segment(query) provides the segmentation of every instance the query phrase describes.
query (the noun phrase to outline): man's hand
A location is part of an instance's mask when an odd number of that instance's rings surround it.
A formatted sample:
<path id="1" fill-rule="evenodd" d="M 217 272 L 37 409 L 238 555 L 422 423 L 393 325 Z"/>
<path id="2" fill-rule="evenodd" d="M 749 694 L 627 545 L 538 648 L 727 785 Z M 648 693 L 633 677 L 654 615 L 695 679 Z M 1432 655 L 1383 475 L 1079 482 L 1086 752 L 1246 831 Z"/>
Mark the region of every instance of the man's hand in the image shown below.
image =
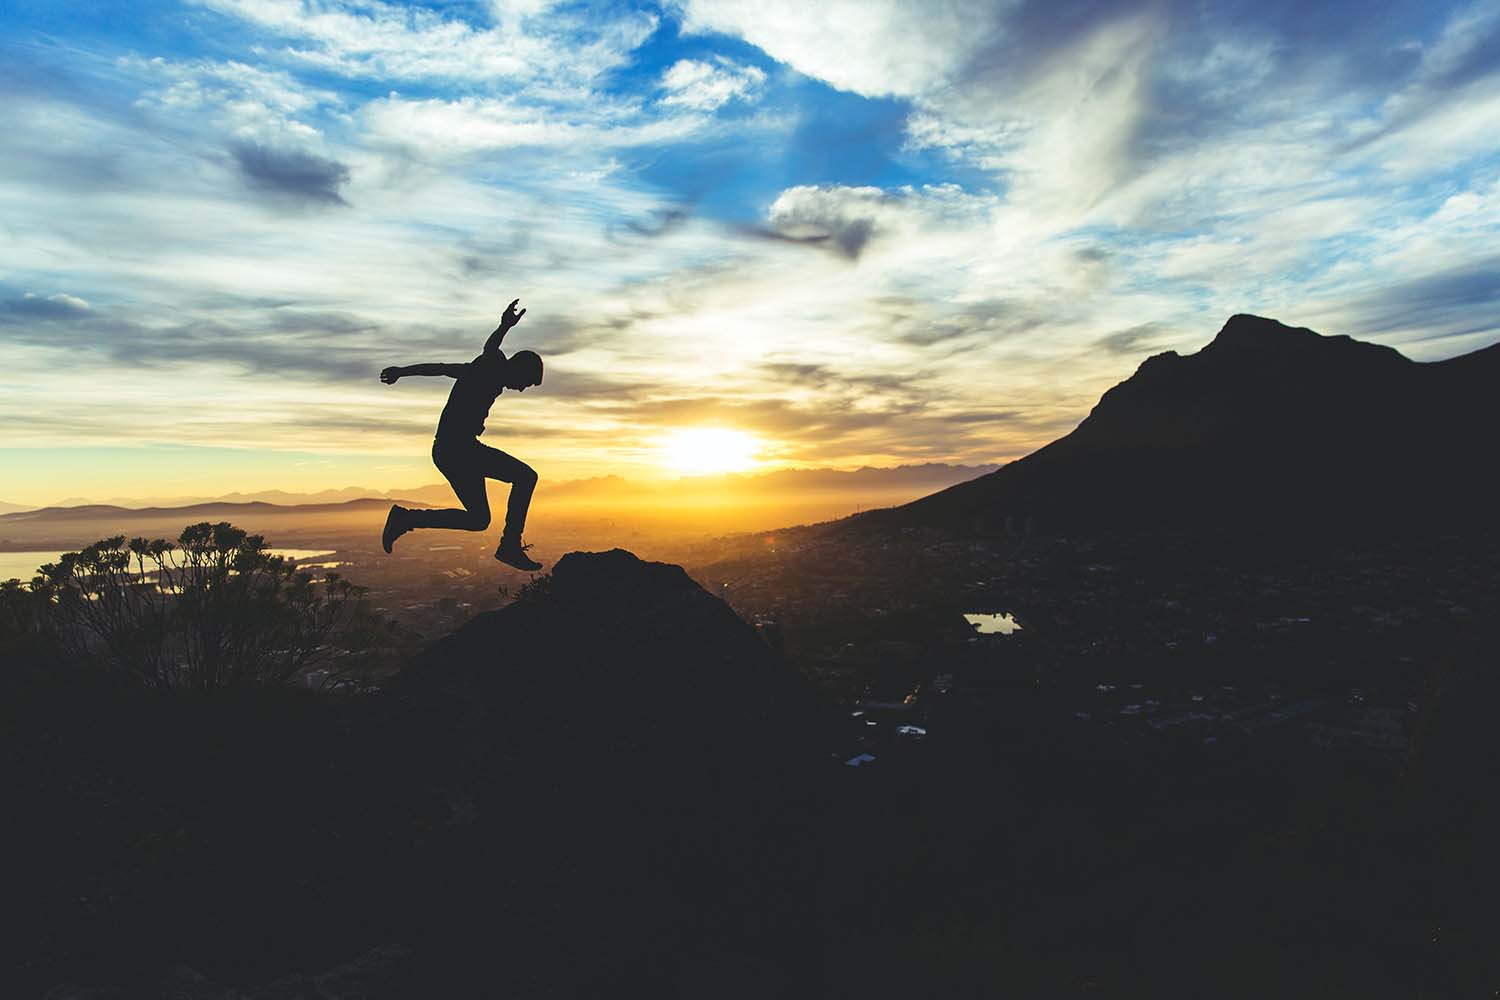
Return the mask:
<path id="1" fill-rule="evenodd" d="M 403 374 L 403 369 L 393 365 L 382 370 L 379 377 L 382 383 L 389 384 L 395 383 Z"/>
<path id="2" fill-rule="evenodd" d="M 518 299 L 512 301 L 506 309 L 497 327 L 490 335 L 484 347 L 484 353 L 489 354 L 498 352 L 504 338 L 512 327 L 518 323 L 525 313 L 525 308 L 517 311 Z"/>
<path id="3" fill-rule="evenodd" d="M 500 322 L 500 329 L 507 330 L 514 326 L 524 315 L 527 309 L 515 310 L 520 300 L 516 299 L 511 302 L 505 311 Z"/>

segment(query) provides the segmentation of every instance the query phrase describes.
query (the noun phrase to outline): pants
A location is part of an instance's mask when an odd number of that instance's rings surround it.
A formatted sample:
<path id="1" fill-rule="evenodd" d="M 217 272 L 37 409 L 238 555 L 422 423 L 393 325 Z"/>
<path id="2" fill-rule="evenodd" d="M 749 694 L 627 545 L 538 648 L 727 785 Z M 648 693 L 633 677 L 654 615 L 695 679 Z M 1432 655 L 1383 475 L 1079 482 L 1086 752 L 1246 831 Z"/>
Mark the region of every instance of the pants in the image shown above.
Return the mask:
<path id="1" fill-rule="evenodd" d="M 463 509 L 414 509 L 409 512 L 407 524 L 411 527 L 485 531 L 490 524 L 491 516 L 485 480 L 492 479 L 510 483 L 511 487 L 502 537 L 520 539 L 538 477 L 534 470 L 525 463 L 507 453 L 484 445 L 475 438 L 439 438 L 434 441 L 431 458 L 463 505 Z"/>

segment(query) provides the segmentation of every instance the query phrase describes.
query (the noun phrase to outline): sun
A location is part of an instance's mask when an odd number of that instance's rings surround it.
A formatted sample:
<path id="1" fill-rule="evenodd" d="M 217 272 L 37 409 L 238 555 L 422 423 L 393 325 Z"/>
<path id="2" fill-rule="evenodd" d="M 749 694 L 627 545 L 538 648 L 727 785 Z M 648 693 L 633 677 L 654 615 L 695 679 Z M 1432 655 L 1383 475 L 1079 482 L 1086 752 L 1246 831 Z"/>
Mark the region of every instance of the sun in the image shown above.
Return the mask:
<path id="1" fill-rule="evenodd" d="M 662 460 L 664 465 L 673 471 L 685 475 L 702 475 L 750 470 L 758 464 L 756 456 L 761 446 L 759 441 L 750 434 L 733 429 L 708 427 L 704 428 L 683 428 L 671 432 L 662 443 Z"/>

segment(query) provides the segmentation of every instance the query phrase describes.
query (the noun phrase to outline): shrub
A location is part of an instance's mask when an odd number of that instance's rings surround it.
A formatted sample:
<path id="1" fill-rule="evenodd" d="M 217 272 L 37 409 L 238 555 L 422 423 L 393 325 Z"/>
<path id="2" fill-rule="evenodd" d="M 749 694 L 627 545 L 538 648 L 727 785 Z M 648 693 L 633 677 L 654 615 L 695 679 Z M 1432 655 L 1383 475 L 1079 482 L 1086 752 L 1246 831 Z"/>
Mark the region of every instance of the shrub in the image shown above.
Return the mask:
<path id="1" fill-rule="evenodd" d="M 496 588 L 501 599 L 507 599 L 516 604 L 520 604 L 544 600 L 552 594 L 552 577 L 550 573 L 535 573 L 514 592 L 508 585 L 501 584 Z"/>
<path id="2" fill-rule="evenodd" d="M 21 662 L 33 660 L 44 648 L 45 618 L 45 604 L 36 591 L 16 580 L 0 581 L 0 657 L 7 662 Z"/>
<path id="3" fill-rule="evenodd" d="M 29 585 L 3 595 L 8 627 L 13 616 L 21 637 L 29 627 L 71 658 L 123 675 L 151 688 L 217 689 L 284 685 L 313 674 L 335 683 L 365 666 L 366 657 L 392 628 L 363 608 L 363 590 L 330 571 L 319 582 L 286 559 L 270 553 L 263 538 L 221 522 L 187 526 L 176 541 L 110 538 L 62 556 L 57 563 L 45 565 Z"/>

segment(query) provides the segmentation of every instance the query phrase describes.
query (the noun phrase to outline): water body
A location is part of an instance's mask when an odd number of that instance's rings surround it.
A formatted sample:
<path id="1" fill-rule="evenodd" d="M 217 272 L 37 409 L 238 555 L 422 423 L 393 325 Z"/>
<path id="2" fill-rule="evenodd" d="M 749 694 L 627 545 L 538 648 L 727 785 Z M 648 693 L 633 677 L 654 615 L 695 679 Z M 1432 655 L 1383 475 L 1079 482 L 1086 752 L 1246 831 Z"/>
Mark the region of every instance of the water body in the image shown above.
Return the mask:
<path id="1" fill-rule="evenodd" d="M 30 580 L 42 564 L 56 562 L 62 553 L 56 552 L 0 552 L 0 580 L 18 579 Z"/>
<path id="2" fill-rule="evenodd" d="M 962 616 L 969 623 L 974 626 L 979 634 L 996 634 L 1009 635 L 1023 628 L 1011 613 L 991 614 L 978 614 L 966 613 Z"/>
<path id="3" fill-rule="evenodd" d="M 287 549 L 274 548 L 270 550 L 272 554 L 295 560 L 300 564 L 308 560 L 333 555 L 333 551 L 321 550 Z M 335 562 L 326 565 L 339 565 L 340 563 Z"/>
<path id="4" fill-rule="evenodd" d="M 41 564 L 56 563 L 64 553 L 60 551 L 25 551 L 21 552 L 0 552 L 0 580 L 18 579 L 28 581 L 35 576 Z M 334 554 L 327 550 L 272 548 L 271 553 L 295 560 L 300 564 L 308 560 Z M 331 568 L 341 564 L 336 562 L 307 566 L 303 568 Z"/>

